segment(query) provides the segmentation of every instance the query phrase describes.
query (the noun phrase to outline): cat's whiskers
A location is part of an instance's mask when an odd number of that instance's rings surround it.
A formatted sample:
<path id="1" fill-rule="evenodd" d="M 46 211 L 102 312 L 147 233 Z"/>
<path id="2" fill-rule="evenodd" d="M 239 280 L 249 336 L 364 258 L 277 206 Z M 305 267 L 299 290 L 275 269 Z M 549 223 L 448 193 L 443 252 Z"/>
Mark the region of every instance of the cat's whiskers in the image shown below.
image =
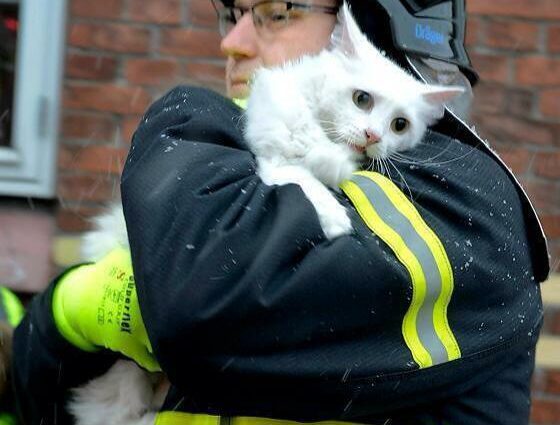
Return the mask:
<path id="1" fill-rule="evenodd" d="M 423 160 L 412 157 L 406 156 L 401 153 L 399 154 L 395 153 L 391 155 L 391 158 L 397 162 L 405 164 L 415 165 L 434 166 L 439 166 L 448 164 L 463 159 L 469 155 L 473 152 L 475 148 L 473 147 L 464 154 L 454 158 L 444 161 L 433 161 L 444 153 L 443 151 L 432 157 Z"/>
<path id="2" fill-rule="evenodd" d="M 383 158 L 381 158 L 383 157 L 379 158 L 380 168 L 382 174 L 385 175 L 389 174 L 389 171 L 387 167 Z"/>
<path id="3" fill-rule="evenodd" d="M 437 158 L 446 153 L 450 147 L 449 143 L 445 148 L 442 148 L 441 152 L 429 158 L 421 160 L 416 157 L 412 156 L 408 156 L 403 152 L 394 152 L 390 157 L 397 162 L 414 165 L 425 165 L 429 166 L 432 165 L 436 166 L 448 164 L 464 158 L 471 154 L 476 148 L 471 146 L 469 150 L 465 153 L 455 158 L 450 159 L 445 161 L 439 162 L 433 160 Z M 428 146 L 433 148 L 437 148 L 437 146 L 431 143 L 427 143 L 422 141 L 420 144 L 424 144 Z"/>
<path id="4" fill-rule="evenodd" d="M 321 123 L 328 124 L 332 125 L 333 127 L 337 127 L 336 123 L 333 121 L 326 120 L 317 118 L 317 122 Z"/>
<path id="5" fill-rule="evenodd" d="M 341 136 L 340 132 L 336 129 L 332 128 L 334 129 L 327 129 L 329 130 L 323 129 L 323 131 L 324 133 L 331 138 L 335 139 L 333 138 L 339 139 Z"/>
<path id="6" fill-rule="evenodd" d="M 376 170 L 377 160 L 374 158 L 370 158 L 369 164 L 365 168 L 366 172 L 367 171 L 375 172 Z"/>
<path id="7" fill-rule="evenodd" d="M 347 137 L 347 135 L 343 132 L 339 130 L 338 133 L 339 133 L 337 138 L 335 142 L 339 143 L 343 143 L 347 145 L 349 148 L 353 148 L 351 147 L 355 145 L 354 144 L 351 139 Z"/>
<path id="8" fill-rule="evenodd" d="M 335 122 L 323 119 L 317 118 L 317 121 L 320 125 L 324 133 L 328 136 L 335 136 L 339 134 L 340 130 Z"/>
<path id="9" fill-rule="evenodd" d="M 385 165 L 382 158 L 378 157 L 374 157 L 376 158 L 372 158 L 372 160 L 369 167 L 368 166 L 368 171 L 378 172 L 381 174 L 385 175 L 386 173 Z"/>
<path id="10" fill-rule="evenodd" d="M 343 141 L 344 141 L 344 135 L 342 131 L 338 128 L 336 127 L 334 122 L 332 122 L 324 120 L 318 120 L 322 123 L 332 124 L 334 126 L 328 128 L 322 127 L 322 130 L 328 138 L 332 140 L 335 143 L 339 143 Z"/>
<path id="11" fill-rule="evenodd" d="M 400 177 L 402 182 L 405 186 L 409 194 L 409 197 L 412 203 L 413 199 L 412 191 L 410 188 L 404 176 L 393 162 L 390 157 L 386 157 L 386 162 L 392 166 Z"/>
<path id="12" fill-rule="evenodd" d="M 384 166 L 384 175 L 389 178 L 389 180 L 393 181 L 393 180 L 386 158 L 382 157 L 381 156 L 381 160 Z"/>
<path id="13" fill-rule="evenodd" d="M 233 118 L 232 120 L 234 123 L 235 127 L 239 128 L 243 128 L 243 121 L 247 119 L 246 113 L 245 113 L 238 115 L 239 116 Z"/>
<path id="14" fill-rule="evenodd" d="M 442 151 L 431 157 L 423 160 L 421 160 L 416 157 L 412 156 L 408 156 L 403 152 L 393 152 L 391 156 L 394 158 L 396 157 L 400 159 L 405 160 L 413 161 L 418 164 L 422 163 L 423 164 L 431 165 L 435 165 L 436 163 L 432 161 L 445 153 L 449 146 L 446 146 Z M 425 143 L 423 142 L 419 142 L 419 145 Z M 432 146 L 434 145 L 429 145 Z"/>
<path id="15" fill-rule="evenodd" d="M 392 177 L 390 172 L 390 168 L 389 168 L 385 157 L 381 156 L 377 158 L 381 167 L 381 171 L 380 172 L 387 177 L 392 181 Z"/>

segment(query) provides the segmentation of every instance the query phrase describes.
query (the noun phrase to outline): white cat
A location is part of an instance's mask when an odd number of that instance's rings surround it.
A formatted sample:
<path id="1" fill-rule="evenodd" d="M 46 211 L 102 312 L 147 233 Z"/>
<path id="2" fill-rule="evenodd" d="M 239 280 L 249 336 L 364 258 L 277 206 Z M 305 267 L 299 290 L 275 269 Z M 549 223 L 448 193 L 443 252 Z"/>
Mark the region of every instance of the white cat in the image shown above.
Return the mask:
<path id="1" fill-rule="evenodd" d="M 351 225 L 345 210 L 327 188 L 338 190 L 339 183 L 350 176 L 363 160 L 387 157 L 395 152 L 411 148 L 419 143 L 427 127 L 443 115 L 445 101 L 462 92 L 461 88 L 428 86 L 419 82 L 388 59 L 368 42 L 355 23 L 346 5 L 343 6 L 332 47 L 313 57 L 308 57 L 275 69 L 263 69 L 257 73 L 248 102 L 246 136 L 249 146 L 257 158 L 259 176 L 269 185 L 298 184 L 314 206 L 326 236 L 331 239 L 350 232 Z M 119 361 L 103 376 L 75 390 L 75 397 L 69 406 L 77 425 L 151 425 L 164 399 L 153 388 L 159 378 L 142 370 L 131 362 Z M 97 219 L 97 229 L 85 237 L 86 259 L 96 260 L 118 245 L 129 246 L 121 206 L 115 206 L 110 213 Z"/>
<path id="2" fill-rule="evenodd" d="M 270 185 L 298 184 L 315 208 L 324 232 L 329 239 L 351 232 L 351 225 L 345 211 L 326 186 L 338 192 L 338 185 L 352 174 L 365 159 L 387 158 L 394 153 L 412 148 L 420 142 L 427 128 L 443 116 L 445 102 L 464 92 L 461 87 L 425 85 L 387 58 L 368 41 L 353 19 L 348 7 L 344 4 L 331 48 L 315 56 L 307 56 L 278 68 L 260 70 L 256 73 L 247 110 L 246 140 L 258 163 L 258 173 L 264 182 Z"/>

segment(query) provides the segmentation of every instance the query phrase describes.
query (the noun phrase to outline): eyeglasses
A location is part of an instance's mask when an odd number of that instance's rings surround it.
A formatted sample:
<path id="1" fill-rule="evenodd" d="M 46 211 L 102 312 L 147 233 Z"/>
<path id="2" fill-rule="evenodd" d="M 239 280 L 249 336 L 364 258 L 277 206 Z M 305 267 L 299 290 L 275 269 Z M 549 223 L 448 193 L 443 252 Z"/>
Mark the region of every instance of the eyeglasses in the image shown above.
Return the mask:
<path id="1" fill-rule="evenodd" d="M 212 3 L 217 13 L 219 24 L 220 36 L 225 37 L 243 16 L 250 9 L 254 26 L 259 33 L 267 32 L 272 33 L 281 29 L 287 26 L 291 20 L 304 13 L 312 11 L 334 15 L 337 14 L 339 8 L 321 5 L 305 4 L 279 0 L 266 0 L 258 3 L 249 8 L 222 5 L 220 1 L 217 5 L 217 0 L 212 0 Z"/>

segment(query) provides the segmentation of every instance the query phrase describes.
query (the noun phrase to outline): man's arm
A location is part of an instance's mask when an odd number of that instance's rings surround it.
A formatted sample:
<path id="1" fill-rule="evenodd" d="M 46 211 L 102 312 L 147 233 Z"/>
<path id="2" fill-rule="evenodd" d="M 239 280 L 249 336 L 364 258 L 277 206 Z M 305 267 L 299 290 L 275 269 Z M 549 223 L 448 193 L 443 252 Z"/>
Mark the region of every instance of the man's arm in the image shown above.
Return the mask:
<path id="1" fill-rule="evenodd" d="M 115 354 L 109 351 L 88 352 L 76 347 L 63 337 L 55 323 L 52 311 L 52 299 L 54 290 L 60 279 L 74 270 L 70 268 L 65 274 L 55 280 L 46 291 L 36 296 L 29 306 L 24 319 L 14 331 L 12 373 L 14 385 L 14 394 L 19 416 L 23 424 L 30 425 L 40 424 L 45 425 L 69 425 L 75 423 L 65 408 L 71 395 L 70 389 L 79 386 L 104 373 L 116 360 Z"/>
<path id="2" fill-rule="evenodd" d="M 216 95 L 202 90 L 178 88 L 153 106 L 136 133 L 122 179 L 123 200 L 142 315 L 158 362 L 195 409 L 224 411 L 233 414 L 304 419 L 362 418 L 422 404 L 438 398 L 456 395 L 488 379 L 508 350 L 522 350 L 533 345 L 541 317 L 539 292 L 527 254 L 527 241 L 518 198 L 506 175 L 479 151 L 433 133 L 429 142 L 416 151 L 418 166 L 400 166 L 419 214 L 439 238 L 452 266 L 453 289 L 446 312 L 450 329 L 460 348 L 460 358 L 428 367 L 418 364 L 403 332 L 403 322 L 417 289 L 398 252 L 372 233 L 349 205 L 357 233 L 327 242 L 310 203 L 297 186 L 268 187 L 255 174 L 255 159 L 244 149 L 240 127 L 241 115 L 234 105 Z"/>

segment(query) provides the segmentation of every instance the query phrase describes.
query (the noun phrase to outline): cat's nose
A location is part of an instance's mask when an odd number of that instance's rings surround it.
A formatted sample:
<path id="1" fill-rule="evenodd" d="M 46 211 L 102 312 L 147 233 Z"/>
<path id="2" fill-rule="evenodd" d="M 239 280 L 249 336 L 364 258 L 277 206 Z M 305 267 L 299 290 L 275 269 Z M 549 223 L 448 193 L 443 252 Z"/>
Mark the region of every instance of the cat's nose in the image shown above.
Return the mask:
<path id="1" fill-rule="evenodd" d="M 379 135 L 370 129 L 366 129 L 365 131 L 366 141 L 366 146 L 370 146 L 379 142 L 380 140 L 381 139 Z"/>

